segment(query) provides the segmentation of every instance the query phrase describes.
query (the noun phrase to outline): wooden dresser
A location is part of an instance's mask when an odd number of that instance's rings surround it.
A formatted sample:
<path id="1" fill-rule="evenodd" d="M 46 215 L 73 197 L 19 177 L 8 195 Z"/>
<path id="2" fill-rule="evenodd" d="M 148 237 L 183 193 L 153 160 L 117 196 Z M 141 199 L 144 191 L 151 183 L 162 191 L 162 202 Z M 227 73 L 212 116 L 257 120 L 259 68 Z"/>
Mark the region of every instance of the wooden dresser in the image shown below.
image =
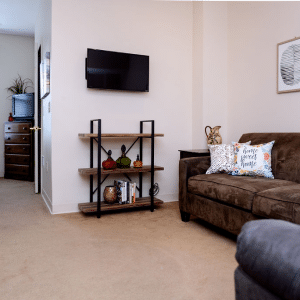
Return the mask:
<path id="1" fill-rule="evenodd" d="M 4 122 L 5 154 L 5 172 L 4 177 L 10 179 L 15 179 L 22 180 L 33 181 L 33 135 L 30 129 L 32 126 L 32 122 Z"/>

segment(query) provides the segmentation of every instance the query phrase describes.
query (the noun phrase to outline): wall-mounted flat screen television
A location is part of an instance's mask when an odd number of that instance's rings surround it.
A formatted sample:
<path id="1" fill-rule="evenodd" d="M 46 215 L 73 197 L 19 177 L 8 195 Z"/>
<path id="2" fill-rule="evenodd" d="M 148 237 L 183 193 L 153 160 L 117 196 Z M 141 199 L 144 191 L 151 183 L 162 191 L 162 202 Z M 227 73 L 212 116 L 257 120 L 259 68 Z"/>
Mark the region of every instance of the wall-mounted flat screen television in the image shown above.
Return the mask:
<path id="1" fill-rule="evenodd" d="M 102 50 L 87 49 L 86 70 L 87 88 L 109 89 L 114 90 L 149 92 L 149 56 L 143 55 L 125 53 Z"/>

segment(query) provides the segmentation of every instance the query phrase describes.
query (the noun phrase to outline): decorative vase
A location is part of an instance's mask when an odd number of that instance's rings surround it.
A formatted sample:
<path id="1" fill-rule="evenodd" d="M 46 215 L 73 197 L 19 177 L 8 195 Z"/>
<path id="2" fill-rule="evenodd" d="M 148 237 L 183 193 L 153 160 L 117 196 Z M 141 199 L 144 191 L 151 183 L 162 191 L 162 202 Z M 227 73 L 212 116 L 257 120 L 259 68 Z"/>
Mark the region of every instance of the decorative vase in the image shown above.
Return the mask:
<path id="1" fill-rule="evenodd" d="M 219 132 L 219 128 L 220 130 L 221 126 L 216 126 L 213 128 L 209 126 L 206 126 L 205 129 L 205 133 L 207 137 L 207 144 L 210 145 L 222 144 L 222 138 Z M 207 130 L 208 127 L 210 130 L 211 131 L 207 134 L 206 130 Z"/>
<path id="2" fill-rule="evenodd" d="M 117 166 L 119 168 L 123 169 L 130 168 L 131 160 L 131 159 L 126 156 L 126 149 L 125 145 L 122 145 L 121 149 L 122 153 L 122 156 L 120 157 L 116 160 Z"/>
<path id="3" fill-rule="evenodd" d="M 112 152 L 110 149 L 107 153 L 108 153 L 108 157 L 107 160 L 103 161 L 102 163 L 103 169 L 108 170 L 117 168 L 117 163 L 113 160 L 111 156 Z"/>
<path id="4" fill-rule="evenodd" d="M 143 165 L 142 161 L 140 161 L 139 156 L 139 154 L 137 154 L 137 158 L 136 161 L 133 162 L 133 166 L 136 168 L 141 168 Z"/>
<path id="5" fill-rule="evenodd" d="M 103 195 L 105 202 L 109 203 L 110 204 L 114 203 L 117 199 L 117 190 L 115 186 L 106 186 L 104 190 Z"/>
<path id="6" fill-rule="evenodd" d="M 9 115 L 8 121 L 13 122 L 11 121 L 15 121 L 14 120 L 11 112 Z"/>

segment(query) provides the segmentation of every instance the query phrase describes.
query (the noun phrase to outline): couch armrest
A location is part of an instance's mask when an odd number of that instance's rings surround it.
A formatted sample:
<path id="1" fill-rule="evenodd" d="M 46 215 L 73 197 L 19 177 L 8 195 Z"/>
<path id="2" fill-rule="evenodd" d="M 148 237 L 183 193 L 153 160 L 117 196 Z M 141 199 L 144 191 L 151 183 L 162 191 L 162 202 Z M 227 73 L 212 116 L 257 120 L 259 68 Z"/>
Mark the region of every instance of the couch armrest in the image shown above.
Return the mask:
<path id="1" fill-rule="evenodd" d="M 248 222 L 243 226 L 242 230 L 237 239 L 237 247 L 236 258 L 242 270 L 250 276 L 257 282 L 275 294 L 285 299 L 300 299 L 300 226 L 286 221 L 269 219 L 267 220 L 257 220 Z"/>
<path id="2" fill-rule="evenodd" d="M 204 174 L 210 166 L 210 156 L 203 156 L 201 157 L 194 157 L 181 159 L 179 162 L 179 204 L 180 210 L 185 211 L 183 212 L 188 212 L 187 207 L 187 187 L 188 179 L 192 176 L 200 174 Z"/>

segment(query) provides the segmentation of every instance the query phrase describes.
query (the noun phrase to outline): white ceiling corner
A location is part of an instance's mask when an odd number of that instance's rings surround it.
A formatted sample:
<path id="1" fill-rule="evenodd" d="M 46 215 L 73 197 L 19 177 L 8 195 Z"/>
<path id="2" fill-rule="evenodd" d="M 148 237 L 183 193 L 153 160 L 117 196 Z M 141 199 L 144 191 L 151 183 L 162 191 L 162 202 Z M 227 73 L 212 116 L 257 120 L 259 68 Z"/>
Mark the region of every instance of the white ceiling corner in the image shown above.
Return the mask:
<path id="1" fill-rule="evenodd" d="M 0 0 L 0 33 L 16 35 L 34 36 L 35 24 L 37 15 L 38 7 L 40 0 Z"/>

